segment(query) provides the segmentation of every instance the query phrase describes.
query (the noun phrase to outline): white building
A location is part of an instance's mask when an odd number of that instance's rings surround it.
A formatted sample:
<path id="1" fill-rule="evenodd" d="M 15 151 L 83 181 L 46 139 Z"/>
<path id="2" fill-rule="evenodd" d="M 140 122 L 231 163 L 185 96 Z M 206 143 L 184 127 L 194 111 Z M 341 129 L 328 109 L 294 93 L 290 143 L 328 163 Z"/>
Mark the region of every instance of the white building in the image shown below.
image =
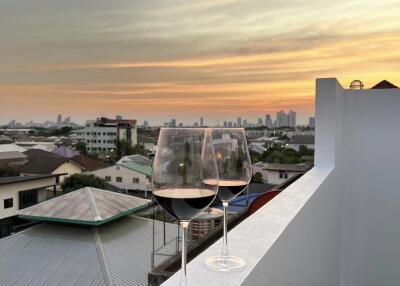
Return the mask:
<path id="1" fill-rule="evenodd" d="M 218 240 L 188 264 L 188 285 L 195 286 L 206 285 L 211 286 L 230 285 L 257 286 L 261 285 L 334 286 L 385 286 L 400 285 L 400 230 L 399 223 L 400 213 L 399 168 L 400 148 L 386 148 L 393 142 L 399 142 L 400 138 L 400 104 L 400 89 L 376 89 L 354 90 L 343 89 L 336 79 L 318 79 L 316 90 L 316 116 L 315 167 L 309 171 L 274 198 L 229 232 L 230 253 L 242 257 L 247 263 L 245 271 L 230 273 L 208 271 L 204 266 L 204 258 L 220 253 L 222 242 Z M 165 282 L 163 286 L 179 285 L 178 273 Z"/>
<path id="2" fill-rule="evenodd" d="M 151 181 L 151 166 L 140 164 L 136 162 L 132 161 L 125 161 L 106 168 L 100 169 L 92 172 L 94 175 L 102 178 L 108 183 L 122 190 L 127 191 L 147 191 L 151 189 L 150 185 Z"/>
<path id="3" fill-rule="evenodd" d="M 265 170 L 266 163 L 260 162 L 256 162 L 258 163 L 252 164 L 252 171 L 253 177 L 256 173 L 260 173 L 262 177 L 262 179 L 264 183 L 267 182 L 267 176 L 268 172 L 269 171 Z"/>
<path id="4" fill-rule="evenodd" d="M 309 126 L 313 128 L 315 128 L 315 117 L 310 117 L 309 120 Z"/>
<path id="5" fill-rule="evenodd" d="M 131 146 L 135 146 L 137 143 L 137 131 L 136 120 L 122 119 L 110 119 L 102 117 L 94 121 L 88 121 L 85 128 L 77 132 L 80 138 L 80 140 L 86 143 L 86 148 L 88 152 L 102 153 L 103 154 L 116 150 L 116 144 L 118 140 L 124 140 L 130 144 Z"/>
<path id="6" fill-rule="evenodd" d="M 15 225 L 15 218 L 18 210 L 28 207 L 43 201 L 47 200 L 48 188 L 53 187 L 55 188 L 58 184 L 58 175 L 40 175 L 38 176 L 26 176 L 6 177 L 0 178 L 0 238 L 8 235 L 12 232 Z"/>

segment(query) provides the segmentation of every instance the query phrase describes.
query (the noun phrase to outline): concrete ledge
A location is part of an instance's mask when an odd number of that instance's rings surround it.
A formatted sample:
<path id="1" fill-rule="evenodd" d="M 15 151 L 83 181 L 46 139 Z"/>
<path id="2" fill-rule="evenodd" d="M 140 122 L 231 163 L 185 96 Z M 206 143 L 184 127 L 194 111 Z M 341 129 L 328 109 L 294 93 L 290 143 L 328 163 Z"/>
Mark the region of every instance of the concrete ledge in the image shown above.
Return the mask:
<path id="1" fill-rule="evenodd" d="M 253 272 L 260 262 L 271 248 L 279 239 L 283 232 L 288 228 L 295 217 L 301 212 L 303 208 L 314 194 L 318 191 L 320 187 L 333 172 L 333 167 L 319 167 L 311 170 L 267 204 L 250 217 L 244 221 L 229 233 L 230 252 L 234 255 L 240 256 L 246 260 L 248 265 L 244 271 L 233 273 L 220 273 L 207 270 L 204 266 L 204 261 L 206 257 L 219 253 L 221 248 L 222 242 L 219 240 L 191 262 L 188 266 L 188 283 L 190 286 L 197 285 L 238 285 L 244 284 L 251 285 L 266 285 L 265 276 L 263 281 L 259 281 L 257 277 L 251 278 Z M 178 272 L 163 284 L 165 286 L 179 285 L 179 281 L 180 273 Z"/>

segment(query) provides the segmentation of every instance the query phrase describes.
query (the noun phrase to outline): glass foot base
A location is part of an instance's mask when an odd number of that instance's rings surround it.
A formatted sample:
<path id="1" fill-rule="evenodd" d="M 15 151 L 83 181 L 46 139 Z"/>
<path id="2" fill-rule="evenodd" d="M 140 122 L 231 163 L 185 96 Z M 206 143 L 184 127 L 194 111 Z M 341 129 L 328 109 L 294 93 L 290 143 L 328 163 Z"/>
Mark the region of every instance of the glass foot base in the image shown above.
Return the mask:
<path id="1" fill-rule="evenodd" d="M 208 257 L 205 261 L 205 265 L 208 269 L 216 271 L 225 272 L 239 271 L 244 269 L 246 265 L 246 262 L 242 258 L 234 256 L 231 256 L 227 259 L 217 255 L 218 256 L 214 256 Z"/>

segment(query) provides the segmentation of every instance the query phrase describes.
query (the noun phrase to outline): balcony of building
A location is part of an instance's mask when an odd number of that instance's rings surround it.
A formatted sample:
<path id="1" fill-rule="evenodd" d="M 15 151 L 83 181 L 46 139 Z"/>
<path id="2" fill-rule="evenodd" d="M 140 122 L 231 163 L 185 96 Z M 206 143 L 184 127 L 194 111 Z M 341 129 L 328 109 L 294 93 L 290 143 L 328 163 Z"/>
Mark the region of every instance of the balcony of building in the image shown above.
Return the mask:
<path id="1" fill-rule="evenodd" d="M 400 245 L 400 204 L 399 169 L 400 151 L 398 144 L 400 137 L 400 89 L 385 89 L 351 90 L 343 89 L 336 79 L 318 79 L 316 83 L 316 141 L 315 167 L 278 195 L 271 201 L 230 231 L 229 240 L 231 253 L 247 260 L 246 270 L 232 273 L 221 273 L 207 270 L 204 265 L 205 258 L 220 252 L 221 244 L 220 239 L 188 264 L 188 282 L 189 286 L 202 285 L 300 285 L 337 286 L 400 285 Z M 162 285 L 167 286 L 180 284 L 178 272 Z"/>

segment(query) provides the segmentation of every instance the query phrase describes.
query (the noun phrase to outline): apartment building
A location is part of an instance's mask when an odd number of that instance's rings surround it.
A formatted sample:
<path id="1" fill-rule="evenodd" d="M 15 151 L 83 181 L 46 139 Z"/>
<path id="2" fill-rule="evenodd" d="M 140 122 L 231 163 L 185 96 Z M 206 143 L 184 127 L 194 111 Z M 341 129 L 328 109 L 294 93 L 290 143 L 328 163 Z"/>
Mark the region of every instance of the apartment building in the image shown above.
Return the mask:
<path id="1" fill-rule="evenodd" d="M 101 117 L 94 121 L 87 121 L 86 127 L 78 132 L 77 133 L 81 141 L 86 143 L 86 148 L 88 152 L 103 153 L 103 154 L 114 151 L 116 148 L 116 144 L 118 140 L 124 140 L 134 146 L 137 144 L 137 121 L 130 119 L 112 119 Z"/>

